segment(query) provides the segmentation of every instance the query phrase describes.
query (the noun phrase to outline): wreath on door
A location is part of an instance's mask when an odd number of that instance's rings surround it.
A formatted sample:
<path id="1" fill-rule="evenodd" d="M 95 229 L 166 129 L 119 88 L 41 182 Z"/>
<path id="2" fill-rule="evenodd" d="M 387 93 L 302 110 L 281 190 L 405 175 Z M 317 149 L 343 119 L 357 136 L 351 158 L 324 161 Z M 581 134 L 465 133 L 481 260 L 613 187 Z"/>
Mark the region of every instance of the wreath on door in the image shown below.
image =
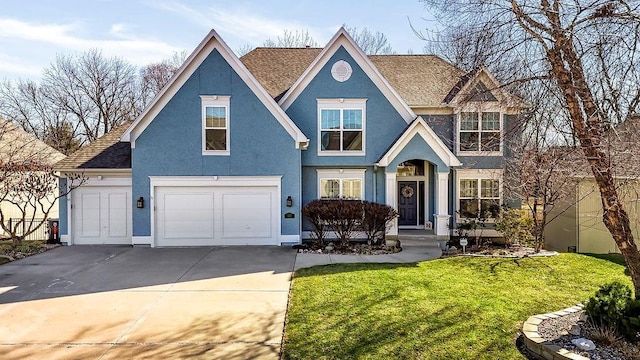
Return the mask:
<path id="1" fill-rule="evenodd" d="M 409 198 L 413 196 L 414 192 L 414 191 L 413 187 L 406 185 L 401 188 L 401 195 L 405 198 Z"/>

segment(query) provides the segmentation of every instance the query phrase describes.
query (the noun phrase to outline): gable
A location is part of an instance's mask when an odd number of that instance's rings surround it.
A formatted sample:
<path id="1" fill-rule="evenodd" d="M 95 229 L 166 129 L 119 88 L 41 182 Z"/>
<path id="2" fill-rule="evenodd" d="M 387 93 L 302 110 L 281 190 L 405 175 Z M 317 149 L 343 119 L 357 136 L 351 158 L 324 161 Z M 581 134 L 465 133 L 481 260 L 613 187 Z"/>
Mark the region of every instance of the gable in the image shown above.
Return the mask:
<path id="1" fill-rule="evenodd" d="M 294 103 L 297 98 L 318 74 L 322 69 L 326 69 L 328 63 L 340 49 L 346 51 L 353 60 L 371 80 L 384 95 L 402 117 L 407 124 L 415 118 L 415 114 L 397 92 L 382 75 L 371 61 L 357 45 L 344 28 L 341 28 L 304 72 L 279 101 L 278 103 L 285 111 Z"/>
<path id="2" fill-rule="evenodd" d="M 427 160 L 437 166 L 448 168 L 463 165 L 421 117 L 418 117 L 401 135 L 378 161 L 376 165 L 382 167 L 389 167 L 395 171 L 395 167 L 401 162 L 415 158 Z M 442 172 L 442 169 L 437 170 Z"/>
<path id="3" fill-rule="evenodd" d="M 524 100 L 506 91 L 501 85 L 486 68 L 482 67 L 473 70 L 462 76 L 456 85 L 451 89 L 444 102 L 453 107 L 459 107 L 468 102 L 489 102 L 494 101 L 499 102 L 501 106 L 508 107 L 516 109 L 523 108 L 528 106 Z"/>
<path id="4" fill-rule="evenodd" d="M 252 75 L 223 41 L 215 31 L 211 31 L 189 57 L 169 82 L 123 135 L 122 141 L 131 141 L 131 147 L 135 149 L 135 141 L 158 114 L 176 94 L 212 52 L 216 51 L 251 90 L 262 103 L 273 115 L 295 142 L 296 147 L 305 147 L 307 142 L 306 136 L 301 132 Z"/>

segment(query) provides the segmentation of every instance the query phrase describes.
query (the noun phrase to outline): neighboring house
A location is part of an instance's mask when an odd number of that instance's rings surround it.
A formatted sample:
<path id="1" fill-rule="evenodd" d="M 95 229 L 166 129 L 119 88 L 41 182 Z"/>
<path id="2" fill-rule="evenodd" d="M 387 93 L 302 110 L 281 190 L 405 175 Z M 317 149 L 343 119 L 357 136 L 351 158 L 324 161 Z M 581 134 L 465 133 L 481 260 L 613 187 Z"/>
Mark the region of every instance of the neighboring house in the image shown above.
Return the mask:
<path id="1" fill-rule="evenodd" d="M 474 212 L 503 203 L 503 164 L 508 151 L 505 141 L 523 104 L 521 100 L 500 90 L 498 82 L 483 68 L 467 74 L 438 57 L 429 55 L 365 55 L 343 28 L 322 48 L 258 48 L 238 59 L 214 30 L 209 33 L 153 102 L 138 119 L 115 130 L 56 165 L 62 173 L 83 172 L 90 180 L 60 202 L 62 241 L 71 244 L 126 244 L 160 246 L 262 244 L 276 245 L 297 243 L 308 236 L 308 227 L 301 217 L 302 206 L 314 199 L 348 198 L 368 200 L 392 205 L 401 215 L 387 235 L 393 237 L 403 228 L 430 228 L 436 236 L 448 237 L 458 209 Z"/>
<path id="2" fill-rule="evenodd" d="M 27 163 L 31 162 L 48 166 L 52 166 L 57 162 L 65 158 L 64 155 L 7 120 L 0 118 L 0 163 L 5 164 L 10 162 L 19 163 Z M 0 209 L 6 221 L 12 218 L 22 218 L 23 214 L 22 208 L 26 209 L 25 215 L 29 218 L 42 219 L 44 215 L 41 208 L 25 207 L 26 202 L 20 204 L 20 208 L 12 203 L 15 199 L 8 199 L 0 202 Z M 46 209 L 50 203 L 54 204 L 48 215 L 49 218 L 58 218 L 58 205 L 55 203 L 57 195 L 53 193 L 48 197 L 48 203 L 43 203 Z M 0 235 L 3 231 L 0 227 Z"/>
<path id="3" fill-rule="evenodd" d="M 547 249 L 566 252 L 593 253 L 620 253 L 611 235 L 603 223 L 602 201 L 598 187 L 589 167 L 580 154 L 576 154 L 575 159 L 564 168 L 572 169 L 574 182 L 567 182 L 569 196 L 554 204 L 554 209 L 548 216 L 551 220 L 545 228 L 545 244 Z M 629 217 L 633 234 L 637 244 L 640 243 L 640 167 L 640 148 L 638 144 L 638 133 L 640 133 L 640 117 L 634 116 L 608 131 L 603 147 L 607 148 L 610 153 L 611 168 L 617 183 L 617 190 L 622 200 Z"/>

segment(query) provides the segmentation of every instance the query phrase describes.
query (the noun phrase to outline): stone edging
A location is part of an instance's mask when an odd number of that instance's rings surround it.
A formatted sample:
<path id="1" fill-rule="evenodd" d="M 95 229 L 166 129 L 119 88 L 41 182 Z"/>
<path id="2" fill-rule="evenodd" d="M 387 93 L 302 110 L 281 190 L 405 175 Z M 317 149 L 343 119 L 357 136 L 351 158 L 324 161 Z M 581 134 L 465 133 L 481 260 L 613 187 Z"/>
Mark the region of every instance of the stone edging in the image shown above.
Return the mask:
<path id="1" fill-rule="evenodd" d="M 558 345 L 546 340 L 539 335 L 538 330 L 538 326 L 543 320 L 567 315 L 578 312 L 583 310 L 583 306 L 579 303 L 578 305 L 551 313 L 544 314 L 540 314 L 529 317 L 523 326 L 524 344 L 534 357 L 543 360 L 562 360 L 566 359 L 573 360 L 589 360 L 587 358 L 567 350 Z"/>

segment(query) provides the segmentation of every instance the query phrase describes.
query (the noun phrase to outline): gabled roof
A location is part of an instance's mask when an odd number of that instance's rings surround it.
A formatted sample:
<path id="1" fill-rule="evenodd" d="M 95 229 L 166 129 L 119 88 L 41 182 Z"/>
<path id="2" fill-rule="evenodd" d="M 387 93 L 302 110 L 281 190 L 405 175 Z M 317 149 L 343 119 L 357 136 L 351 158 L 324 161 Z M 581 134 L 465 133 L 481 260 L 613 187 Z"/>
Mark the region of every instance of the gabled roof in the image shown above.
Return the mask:
<path id="1" fill-rule="evenodd" d="M 82 169 L 131 169 L 131 147 L 129 142 L 121 142 L 120 138 L 133 122 L 129 121 L 121 125 L 114 128 L 106 134 L 75 152 L 56 164 L 54 167 L 60 171 Z"/>
<path id="2" fill-rule="evenodd" d="M 311 82 L 339 48 L 343 47 L 389 101 L 390 103 L 407 123 L 411 122 L 415 118 L 415 114 L 397 92 L 382 75 L 371 61 L 355 42 L 342 26 L 335 35 L 312 62 L 309 66 L 280 99 L 277 103 L 286 111 L 297 98 Z"/>
<path id="3" fill-rule="evenodd" d="M 376 165 L 382 167 L 387 167 L 400 153 L 409 142 L 413 138 L 417 135 L 421 136 L 423 139 L 432 149 L 438 156 L 446 166 L 450 167 L 461 166 L 462 164 L 459 160 L 427 124 L 422 117 L 419 116 L 410 124 L 400 136 L 377 162 Z"/>
<path id="4" fill-rule="evenodd" d="M 0 118 L 0 162 L 17 161 L 34 161 L 41 164 L 52 165 L 66 156 L 26 131 L 7 120 Z"/>
<path id="5" fill-rule="evenodd" d="M 448 62 L 435 55 L 423 55 L 368 55 L 370 60 L 409 106 L 422 107 L 433 107 L 442 106 L 445 98 L 452 88 L 465 73 Z M 320 53 L 323 48 L 269 48 L 259 47 L 239 58 L 254 76 L 265 88 L 274 99 L 279 100 L 309 66 Z"/>
<path id="6" fill-rule="evenodd" d="M 457 106 L 470 100 L 474 96 L 478 95 L 478 89 L 485 89 L 491 93 L 497 100 L 506 105 L 512 107 L 527 107 L 528 105 L 525 101 L 517 96 L 505 91 L 499 81 L 483 66 L 472 70 L 462 76 L 459 80 L 451 89 L 445 98 L 444 102 L 453 106 Z"/>
<path id="7" fill-rule="evenodd" d="M 131 141 L 131 147 L 135 147 L 135 140 L 178 91 L 215 48 L 225 60 L 273 115 L 294 140 L 296 147 L 304 147 L 308 143 L 308 139 L 272 98 L 214 30 L 211 30 L 167 84 L 154 99 L 151 103 L 124 133 L 121 137 L 122 141 Z"/>

